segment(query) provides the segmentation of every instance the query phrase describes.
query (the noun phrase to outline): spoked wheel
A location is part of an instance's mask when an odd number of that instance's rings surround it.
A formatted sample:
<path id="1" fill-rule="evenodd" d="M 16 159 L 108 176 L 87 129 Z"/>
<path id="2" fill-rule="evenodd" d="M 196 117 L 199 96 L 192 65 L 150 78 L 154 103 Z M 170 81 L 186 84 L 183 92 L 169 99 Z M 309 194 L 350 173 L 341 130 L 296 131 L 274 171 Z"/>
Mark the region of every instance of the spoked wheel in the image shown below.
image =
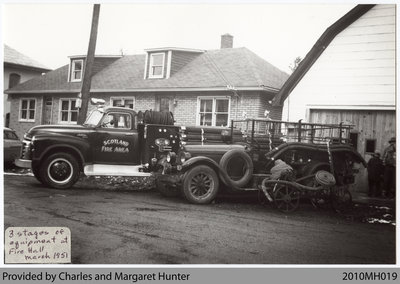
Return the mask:
<path id="1" fill-rule="evenodd" d="M 299 206 L 300 198 L 300 191 L 296 188 L 292 186 L 287 185 L 283 185 L 278 187 L 277 188 L 274 195 L 274 202 L 277 208 L 281 211 L 286 213 L 295 211 Z"/>
<path id="2" fill-rule="evenodd" d="M 338 213 L 344 213 L 348 212 L 352 209 L 353 205 L 352 200 L 352 196 L 350 192 L 346 186 L 342 186 L 340 187 L 335 187 L 331 189 L 332 191 L 332 206 L 334 210 Z"/>
<path id="3" fill-rule="evenodd" d="M 218 191 L 219 183 L 218 177 L 214 170 L 207 166 L 201 165 L 193 168 L 188 171 L 184 179 L 182 190 L 185 197 L 189 202 L 197 204 L 203 204 L 210 203 L 215 197 Z"/>

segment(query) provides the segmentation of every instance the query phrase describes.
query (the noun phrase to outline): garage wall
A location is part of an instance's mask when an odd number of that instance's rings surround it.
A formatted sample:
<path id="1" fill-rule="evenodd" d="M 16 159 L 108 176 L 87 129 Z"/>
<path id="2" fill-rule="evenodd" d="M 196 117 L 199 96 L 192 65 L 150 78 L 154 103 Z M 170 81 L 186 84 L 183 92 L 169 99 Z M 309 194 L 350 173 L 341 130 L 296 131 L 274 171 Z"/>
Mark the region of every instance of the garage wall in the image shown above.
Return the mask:
<path id="1" fill-rule="evenodd" d="M 376 140 L 376 146 L 375 150 L 379 150 L 383 155 L 384 148 L 388 146 L 388 142 L 390 138 L 395 136 L 395 111 L 383 110 L 332 110 L 310 109 L 310 121 L 317 123 L 321 122 L 326 123 L 338 124 L 341 122 L 354 125 L 353 132 L 358 134 L 357 145 L 357 150 L 367 161 L 371 156 L 372 152 L 367 152 L 366 145 L 367 140 Z"/>

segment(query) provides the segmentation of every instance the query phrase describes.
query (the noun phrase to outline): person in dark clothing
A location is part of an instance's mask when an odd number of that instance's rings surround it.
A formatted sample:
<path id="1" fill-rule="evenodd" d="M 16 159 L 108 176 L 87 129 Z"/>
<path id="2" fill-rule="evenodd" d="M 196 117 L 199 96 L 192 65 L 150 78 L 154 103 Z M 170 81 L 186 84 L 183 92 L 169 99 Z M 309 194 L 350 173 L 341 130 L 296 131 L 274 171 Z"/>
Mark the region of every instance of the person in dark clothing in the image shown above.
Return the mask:
<path id="1" fill-rule="evenodd" d="M 385 149 L 383 157 L 384 171 L 384 189 L 386 192 L 387 197 L 393 198 L 395 197 L 396 183 L 396 176 L 395 178 L 396 172 L 396 140 L 394 137 L 390 139 L 389 143 L 390 145 Z"/>
<path id="2" fill-rule="evenodd" d="M 380 155 L 379 151 L 376 151 L 368 162 L 367 166 L 368 174 L 368 179 L 369 189 L 368 196 L 373 197 L 377 197 L 381 195 L 381 183 L 382 177 L 384 170 L 384 168 L 382 160 L 380 159 Z"/>

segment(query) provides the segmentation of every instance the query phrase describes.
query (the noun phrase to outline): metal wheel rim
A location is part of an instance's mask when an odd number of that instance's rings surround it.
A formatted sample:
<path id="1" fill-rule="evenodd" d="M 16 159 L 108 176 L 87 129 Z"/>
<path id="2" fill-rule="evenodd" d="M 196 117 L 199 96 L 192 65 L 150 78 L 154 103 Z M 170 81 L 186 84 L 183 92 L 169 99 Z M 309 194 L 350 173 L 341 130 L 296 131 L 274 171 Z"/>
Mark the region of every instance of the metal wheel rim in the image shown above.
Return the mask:
<path id="1" fill-rule="evenodd" d="M 53 160 L 49 165 L 47 169 L 47 173 L 50 180 L 55 183 L 58 184 L 64 184 L 68 183 L 71 179 L 73 175 L 73 167 L 71 163 L 66 159 L 62 158 L 58 158 L 58 159 Z"/>
<path id="2" fill-rule="evenodd" d="M 189 185 L 189 190 L 192 196 L 197 199 L 203 199 L 209 196 L 211 193 L 214 187 L 214 181 L 211 175 L 202 172 L 197 174 L 191 178 Z"/>
<path id="3" fill-rule="evenodd" d="M 288 186 L 283 186 L 276 190 L 274 200 L 276 205 L 278 209 L 285 212 L 289 212 L 293 211 L 298 208 L 299 203 L 300 199 L 300 193 L 298 190 Z"/>

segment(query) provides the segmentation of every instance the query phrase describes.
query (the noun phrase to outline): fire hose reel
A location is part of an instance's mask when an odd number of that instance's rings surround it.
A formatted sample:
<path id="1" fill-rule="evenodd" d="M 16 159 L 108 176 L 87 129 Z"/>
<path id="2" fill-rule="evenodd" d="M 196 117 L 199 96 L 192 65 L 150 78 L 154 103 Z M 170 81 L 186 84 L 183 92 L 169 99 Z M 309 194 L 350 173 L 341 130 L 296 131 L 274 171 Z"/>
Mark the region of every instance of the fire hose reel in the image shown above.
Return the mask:
<path id="1" fill-rule="evenodd" d="M 323 186 L 330 187 L 335 185 L 336 183 L 335 177 L 329 172 L 321 170 L 315 174 L 315 179 L 317 182 L 319 184 Z"/>

